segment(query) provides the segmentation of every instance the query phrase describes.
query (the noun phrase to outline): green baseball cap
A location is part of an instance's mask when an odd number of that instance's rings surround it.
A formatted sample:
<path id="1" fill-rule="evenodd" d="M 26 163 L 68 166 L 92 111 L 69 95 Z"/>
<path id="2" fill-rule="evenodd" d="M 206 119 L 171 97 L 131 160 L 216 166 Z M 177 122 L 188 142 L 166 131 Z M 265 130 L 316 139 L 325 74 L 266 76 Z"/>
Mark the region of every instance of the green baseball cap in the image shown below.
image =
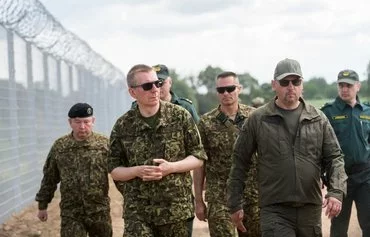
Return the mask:
<path id="1" fill-rule="evenodd" d="M 359 82 L 359 78 L 358 74 L 355 71 L 347 69 L 339 72 L 338 77 L 338 78 L 337 82 L 340 83 L 342 82 L 350 84 L 356 84 L 354 83 Z"/>
<path id="2" fill-rule="evenodd" d="M 153 66 L 153 68 L 157 75 L 158 79 L 162 80 L 166 80 L 169 76 L 169 71 L 167 67 L 168 66 L 166 66 L 162 64 L 158 64 L 158 65 Z"/>
<path id="3" fill-rule="evenodd" d="M 302 71 L 299 62 L 293 59 L 286 58 L 286 59 L 280 61 L 276 66 L 274 74 L 274 78 L 275 80 L 279 80 L 283 79 L 288 76 L 293 75 L 300 76 L 298 77 L 303 78 L 302 75 Z"/>

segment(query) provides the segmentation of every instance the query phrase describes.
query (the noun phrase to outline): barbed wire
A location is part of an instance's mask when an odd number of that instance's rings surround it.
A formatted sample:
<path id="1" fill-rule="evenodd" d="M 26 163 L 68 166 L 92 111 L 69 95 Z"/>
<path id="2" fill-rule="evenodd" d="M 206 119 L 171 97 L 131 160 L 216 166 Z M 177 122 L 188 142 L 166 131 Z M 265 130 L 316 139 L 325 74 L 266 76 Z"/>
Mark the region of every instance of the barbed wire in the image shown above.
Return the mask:
<path id="1" fill-rule="evenodd" d="M 83 67 L 94 75 L 109 80 L 117 80 L 124 79 L 124 74 L 117 68 L 92 49 L 87 43 L 71 32 L 65 29 L 47 10 L 38 0 L 0 0 L 0 24 L 6 28 L 15 32 L 26 41 L 30 42 L 43 51 L 50 54 L 56 58 L 66 61 L 68 63 Z"/>

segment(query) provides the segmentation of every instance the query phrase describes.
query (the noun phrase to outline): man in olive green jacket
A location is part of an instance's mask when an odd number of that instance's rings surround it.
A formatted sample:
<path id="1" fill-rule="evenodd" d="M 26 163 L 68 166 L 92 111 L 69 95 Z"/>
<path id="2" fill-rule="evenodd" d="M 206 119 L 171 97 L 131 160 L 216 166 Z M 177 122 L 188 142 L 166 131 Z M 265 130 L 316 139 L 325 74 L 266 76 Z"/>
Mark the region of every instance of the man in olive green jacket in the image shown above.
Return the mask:
<path id="1" fill-rule="evenodd" d="M 276 98 L 265 105 L 257 109 L 246 121 L 234 147 L 233 164 L 230 174 L 228 188 L 228 205 L 232 214 L 232 220 L 239 229 L 244 229 L 242 222 L 242 197 L 246 172 L 250 169 L 252 154 L 257 151 L 258 155 L 258 177 L 261 213 L 261 226 L 262 236 L 279 236 L 290 237 L 297 236 L 312 237 L 321 235 L 321 208 L 326 206 L 326 215 L 330 218 L 338 215 L 341 210 L 341 202 L 346 191 L 346 175 L 344 169 L 343 155 L 333 130 L 327 118 L 321 111 L 306 103 L 302 98 L 303 85 L 301 68 L 296 60 L 286 59 L 279 62 L 276 67 L 272 86 L 276 93 Z M 321 193 L 320 176 L 322 168 L 326 170 L 330 183 L 327 194 L 323 202 Z"/>

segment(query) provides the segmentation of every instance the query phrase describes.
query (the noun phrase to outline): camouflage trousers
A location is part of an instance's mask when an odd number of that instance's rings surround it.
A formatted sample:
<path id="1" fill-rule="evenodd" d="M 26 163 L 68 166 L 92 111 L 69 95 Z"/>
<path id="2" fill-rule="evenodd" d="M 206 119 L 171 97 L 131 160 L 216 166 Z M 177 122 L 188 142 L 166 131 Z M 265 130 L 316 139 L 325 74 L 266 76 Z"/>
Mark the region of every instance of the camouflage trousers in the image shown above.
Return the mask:
<path id="1" fill-rule="evenodd" d="M 244 206 L 244 217 L 243 222 L 247 230 L 246 234 L 238 231 L 238 233 L 236 230 L 231 220 L 229 211 L 226 205 L 218 203 L 208 203 L 207 207 L 208 211 L 207 215 L 208 219 L 208 224 L 211 237 L 233 237 L 237 236 L 236 232 L 239 237 L 257 237 L 261 236 L 260 226 L 259 219 L 259 209 L 257 205 L 249 206 Z"/>
<path id="2" fill-rule="evenodd" d="M 188 237 L 189 235 L 188 224 L 188 220 L 182 220 L 178 222 L 162 225 L 156 225 L 152 223 L 148 223 L 140 220 L 135 220 L 131 219 L 129 220 L 125 219 L 125 228 L 123 236 L 126 237 Z"/>
<path id="3" fill-rule="evenodd" d="M 61 237 L 87 237 L 87 233 L 89 237 L 112 237 L 112 229 L 111 218 L 109 213 L 100 213 L 92 215 L 86 216 L 79 218 L 75 218 L 63 216 L 61 218 Z"/>

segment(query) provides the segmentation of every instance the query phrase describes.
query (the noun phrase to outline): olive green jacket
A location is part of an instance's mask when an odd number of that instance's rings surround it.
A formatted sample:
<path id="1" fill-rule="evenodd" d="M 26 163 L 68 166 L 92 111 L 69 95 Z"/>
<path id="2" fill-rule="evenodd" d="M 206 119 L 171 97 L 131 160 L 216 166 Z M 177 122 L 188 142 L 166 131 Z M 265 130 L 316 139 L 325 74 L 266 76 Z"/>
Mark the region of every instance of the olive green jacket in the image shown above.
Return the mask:
<path id="1" fill-rule="evenodd" d="M 346 191 L 346 181 L 347 177 L 344 170 L 343 154 L 337 141 L 334 131 L 325 115 L 319 110 L 308 104 L 304 100 L 300 99 L 303 104 L 303 110 L 300 117 L 297 132 L 294 143 L 292 143 L 282 115 L 276 106 L 274 100 L 254 111 L 246 121 L 234 147 L 233 164 L 230 174 L 228 188 L 228 205 L 232 213 L 241 209 L 241 205 L 244 181 L 246 177 L 245 170 L 250 170 L 252 154 L 257 151 L 258 155 L 258 176 L 260 200 L 261 207 L 273 204 L 288 202 L 322 204 L 322 199 L 320 178 L 321 170 L 325 167 L 329 177 L 330 183 L 327 196 L 333 196 L 341 201 Z"/>

